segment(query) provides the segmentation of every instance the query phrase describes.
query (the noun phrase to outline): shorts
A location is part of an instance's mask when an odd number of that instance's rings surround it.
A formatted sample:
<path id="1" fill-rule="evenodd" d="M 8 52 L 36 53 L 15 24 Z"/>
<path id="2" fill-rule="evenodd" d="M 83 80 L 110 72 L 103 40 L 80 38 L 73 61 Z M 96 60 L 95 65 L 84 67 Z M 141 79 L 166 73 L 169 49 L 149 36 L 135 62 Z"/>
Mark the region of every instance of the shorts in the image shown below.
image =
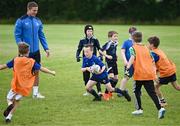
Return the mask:
<path id="1" fill-rule="evenodd" d="M 118 75 L 118 70 L 117 63 L 115 62 L 108 63 L 107 61 L 108 70 L 109 68 L 108 74 L 111 73 L 115 74 L 113 75 Z M 111 69 L 110 70 L 110 68 L 111 68 Z"/>
<path id="2" fill-rule="evenodd" d="M 14 100 L 12 99 L 19 100 L 20 100 L 24 97 L 22 95 L 15 93 L 12 89 L 8 92 L 7 97 L 8 100 Z"/>
<path id="3" fill-rule="evenodd" d="M 108 84 L 110 82 L 108 78 L 108 76 L 107 76 L 103 78 L 98 78 L 94 76 L 93 75 L 90 79 L 90 80 L 102 83 L 103 84 Z"/>
<path id="4" fill-rule="evenodd" d="M 131 78 L 132 77 L 134 72 L 134 69 L 133 64 L 129 69 L 129 78 Z M 126 65 L 124 68 L 124 73 L 126 69 Z"/>
<path id="5" fill-rule="evenodd" d="M 174 73 L 174 74 L 168 77 L 165 77 L 159 78 L 159 84 L 163 85 L 164 84 L 168 84 L 169 82 L 173 82 L 177 80 L 176 77 L 176 73 Z"/>
<path id="6" fill-rule="evenodd" d="M 34 59 L 39 65 L 41 61 L 41 57 L 39 49 L 38 51 L 37 51 L 33 53 L 29 53 L 29 57 Z"/>

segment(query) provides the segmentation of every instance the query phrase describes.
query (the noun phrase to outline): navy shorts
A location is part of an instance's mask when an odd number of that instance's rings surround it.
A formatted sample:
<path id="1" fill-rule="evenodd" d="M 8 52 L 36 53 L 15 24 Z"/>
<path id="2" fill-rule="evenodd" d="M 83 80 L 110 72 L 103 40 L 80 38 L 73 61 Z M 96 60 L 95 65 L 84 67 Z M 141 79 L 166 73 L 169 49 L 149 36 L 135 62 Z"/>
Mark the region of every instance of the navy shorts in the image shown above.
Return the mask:
<path id="1" fill-rule="evenodd" d="M 168 77 L 159 78 L 159 82 L 161 85 L 166 84 L 170 83 L 168 82 L 173 82 L 177 80 L 176 77 L 176 73 Z"/>
<path id="2" fill-rule="evenodd" d="M 115 62 L 109 63 L 107 62 L 108 69 L 111 68 L 108 72 L 108 74 L 111 73 L 115 74 L 113 75 L 118 75 L 118 70 L 117 63 Z"/>
<path id="3" fill-rule="evenodd" d="M 108 76 L 107 76 L 103 78 L 98 78 L 94 76 L 93 75 L 90 79 L 90 80 L 102 83 L 103 84 L 108 84 L 110 82 L 108 78 Z"/>
<path id="4" fill-rule="evenodd" d="M 39 49 L 38 51 L 34 52 L 35 53 L 31 53 L 30 52 L 29 57 L 34 59 L 39 65 L 41 61 L 41 57 Z"/>

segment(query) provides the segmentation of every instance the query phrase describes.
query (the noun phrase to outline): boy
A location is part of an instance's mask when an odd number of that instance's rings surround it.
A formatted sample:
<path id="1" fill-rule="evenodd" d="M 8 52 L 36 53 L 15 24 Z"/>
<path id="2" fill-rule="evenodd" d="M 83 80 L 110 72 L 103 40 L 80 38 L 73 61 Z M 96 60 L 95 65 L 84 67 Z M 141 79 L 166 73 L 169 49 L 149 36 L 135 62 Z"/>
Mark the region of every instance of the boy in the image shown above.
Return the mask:
<path id="1" fill-rule="evenodd" d="M 93 100 L 94 101 L 101 101 L 101 96 L 97 94 L 95 90 L 93 88 L 94 85 L 98 82 L 105 84 L 106 87 L 109 92 L 114 92 L 123 94 L 128 101 L 129 101 L 130 97 L 127 93 L 128 92 L 122 91 L 121 90 L 117 88 L 113 88 L 110 83 L 108 77 L 107 71 L 105 70 L 105 66 L 99 58 L 94 55 L 93 54 L 93 46 L 89 44 L 90 45 L 86 45 L 83 50 L 84 52 L 85 57 L 83 59 L 83 64 L 81 69 L 83 73 L 84 72 L 87 71 L 92 72 L 91 68 L 90 67 L 94 65 L 95 63 L 95 65 L 99 65 L 101 69 L 100 70 L 99 72 L 95 74 L 96 73 L 92 73 L 92 77 L 89 80 L 86 86 L 86 90 L 95 97 Z"/>
<path id="2" fill-rule="evenodd" d="M 133 115 L 138 115 L 143 114 L 143 110 L 141 104 L 141 95 L 140 90 L 141 92 L 141 87 L 144 86 L 144 87 L 156 106 L 156 107 L 158 110 L 158 118 L 160 119 L 164 118 L 165 110 L 164 108 L 161 108 L 161 106 L 159 103 L 158 98 L 155 92 L 154 84 L 153 80 L 155 79 L 155 69 L 153 59 L 148 48 L 144 45 L 141 43 L 142 39 L 142 33 L 137 31 L 132 34 L 134 43 L 133 47 L 130 48 L 130 52 L 131 56 L 129 61 L 127 65 L 127 68 L 126 73 L 128 73 L 128 71 L 133 63 L 134 71 L 133 77 L 135 81 L 135 85 L 134 89 L 136 106 L 136 111 L 132 112 Z M 128 77 L 128 74 L 127 75 Z"/>
<path id="3" fill-rule="evenodd" d="M 118 42 L 118 33 L 115 31 L 109 31 L 108 33 L 108 37 L 109 41 L 103 45 L 101 50 L 100 52 L 106 59 L 105 58 L 107 65 L 107 66 L 109 70 L 108 72 L 109 76 L 109 80 L 113 88 L 115 88 L 116 85 L 118 81 L 118 75 L 117 60 L 117 54 L 116 54 Z M 112 95 L 113 94 L 106 89 L 105 94 L 104 93 L 103 97 L 105 100 L 109 100 L 109 99 Z"/>
<path id="4" fill-rule="evenodd" d="M 23 42 L 19 42 L 18 45 L 19 56 L 15 58 L 6 64 L 0 65 L 0 70 L 8 68 L 13 68 L 13 78 L 11 84 L 11 89 L 8 94 L 7 96 L 7 100 L 8 106 L 6 110 L 4 112 L 5 121 L 8 123 L 11 122 L 11 119 L 14 112 L 18 106 L 19 102 L 22 98 L 23 96 L 27 96 L 29 95 L 34 83 L 36 74 L 39 70 L 45 73 L 55 75 L 55 71 L 51 71 L 46 68 L 42 67 L 40 64 L 36 63 L 34 59 L 30 58 L 28 58 L 29 54 L 29 46 L 27 43 Z"/>
<path id="5" fill-rule="evenodd" d="M 152 54 L 154 58 L 157 71 L 159 72 L 159 79 L 157 76 L 156 83 L 155 87 L 156 91 L 156 92 L 159 98 L 161 106 L 163 106 L 167 105 L 166 101 L 163 96 L 162 92 L 160 90 L 160 86 L 165 85 L 169 83 L 171 83 L 174 88 L 179 91 L 180 91 L 180 84 L 179 86 L 176 80 L 176 67 L 174 63 L 168 59 L 164 52 L 158 48 L 160 43 L 159 37 L 153 36 L 149 38 L 148 37 L 149 47 L 152 51 Z"/>
<path id="6" fill-rule="evenodd" d="M 129 30 L 130 38 L 128 40 L 124 41 L 124 42 L 121 48 L 121 55 L 123 60 L 124 66 L 124 70 L 126 69 L 129 59 L 130 59 L 130 55 L 129 48 L 133 46 L 132 35 L 136 30 L 137 32 L 137 28 L 133 26 L 129 28 Z M 129 69 L 129 76 L 124 76 L 122 80 L 121 81 L 120 88 L 121 90 L 125 90 L 125 87 L 128 81 L 133 75 L 133 72 L 134 70 L 132 65 Z M 118 96 L 122 96 L 120 95 L 118 94 Z"/>
<path id="7" fill-rule="evenodd" d="M 95 38 L 93 34 L 94 30 L 92 25 L 86 25 L 84 29 L 85 37 L 85 38 L 80 40 L 76 54 L 77 63 L 78 62 L 80 62 L 80 56 L 79 56 L 84 46 L 88 44 L 92 44 L 94 48 L 93 53 L 95 55 L 97 55 L 97 50 L 101 49 L 100 48 L 100 45 L 98 39 Z M 86 86 L 87 83 L 90 77 L 90 73 L 89 71 L 85 71 L 84 73 L 83 71 L 83 78 L 85 86 Z M 101 88 L 100 83 L 97 83 L 97 90 L 100 95 L 101 93 Z M 86 96 L 89 94 L 86 92 L 82 95 Z M 83 52 L 83 58 L 84 56 L 84 50 Z"/>

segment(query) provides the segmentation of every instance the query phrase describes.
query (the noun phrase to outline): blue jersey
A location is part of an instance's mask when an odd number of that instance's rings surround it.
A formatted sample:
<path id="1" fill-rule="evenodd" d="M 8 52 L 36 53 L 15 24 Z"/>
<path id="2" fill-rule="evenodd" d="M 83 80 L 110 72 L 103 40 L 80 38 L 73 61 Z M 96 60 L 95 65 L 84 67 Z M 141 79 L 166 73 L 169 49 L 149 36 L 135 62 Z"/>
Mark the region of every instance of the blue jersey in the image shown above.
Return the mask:
<path id="1" fill-rule="evenodd" d="M 91 59 L 84 57 L 83 60 L 82 68 L 91 67 L 93 65 L 98 65 L 102 68 L 104 66 L 105 66 L 99 58 L 94 55 L 90 58 Z M 106 77 L 107 75 L 108 77 L 108 74 L 106 70 L 105 70 L 100 74 L 93 74 L 94 77 L 99 78 L 101 79 Z"/>
<path id="2" fill-rule="evenodd" d="M 131 56 L 130 53 L 129 48 L 133 46 L 133 41 L 130 39 L 129 39 L 125 41 L 124 42 L 121 48 L 121 49 L 125 49 L 125 56 L 127 60 L 128 62 Z"/>
<path id="3" fill-rule="evenodd" d="M 22 41 L 28 43 L 30 46 L 30 53 L 33 53 L 38 51 L 39 49 L 39 40 L 40 40 L 42 47 L 43 45 L 44 50 L 48 50 L 48 46 L 45 36 L 43 32 L 43 26 L 41 20 L 39 18 L 26 15 L 24 16 L 23 16 L 16 21 L 14 33 L 15 39 L 17 44 Z"/>
<path id="4" fill-rule="evenodd" d="M 13 68 L 14 66 L 14 59 L 6 63 L 7 67 L 9 68 Z M 33 67 L 32 70 L 40 70 L 41 66 L 41 65 L 35 62 Z"/>
<path id="5" fill-rule="evenodd" d="M 155 63 L 159 61 L 159 57 L 156 53 L 151 51 L 151 55 L 153 58 Z"/>

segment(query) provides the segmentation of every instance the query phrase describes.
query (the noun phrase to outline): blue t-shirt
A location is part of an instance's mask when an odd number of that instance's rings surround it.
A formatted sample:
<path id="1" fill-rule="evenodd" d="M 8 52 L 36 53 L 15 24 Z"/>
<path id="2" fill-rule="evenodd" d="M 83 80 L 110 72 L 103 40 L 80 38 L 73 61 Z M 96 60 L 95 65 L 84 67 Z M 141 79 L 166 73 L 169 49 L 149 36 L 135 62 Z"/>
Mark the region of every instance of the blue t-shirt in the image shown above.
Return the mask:
<path id="1" fill-rule="evenodd" d="M 133 43 L 131 39 L 129 39 L 125 41 L 124 42 L 121 48 L 121 49 L 125 49 L 125 55 L 128 62 L 131 56 L 130 53 L 129 48 L 133 46 Z"/>
<path id="2" fill-rule="evenodd" d="M 82 68 L 91 67 L 93 65 L 98 65 L 102 68 L 104 66 L 105 66 L 99 58 L 94 55 L 90 58 L 83 57 L 83 61 Z M 93 76 L 101 79 L 106 77 L 108 74 L 106 70 L 105 70 L 100 74 L 93 74 Z"/>
<path id="3" fill-rule="evenodd" d="M 33 68 L 31 69 L 36 70 L 40 70 L 41 66 L 41 65 L 36 62 L 35 61 Z M 8 68 L 12 68 L 14 65 L 14 59 L 10 61 L 6 63 L 6 64 Z"/>

